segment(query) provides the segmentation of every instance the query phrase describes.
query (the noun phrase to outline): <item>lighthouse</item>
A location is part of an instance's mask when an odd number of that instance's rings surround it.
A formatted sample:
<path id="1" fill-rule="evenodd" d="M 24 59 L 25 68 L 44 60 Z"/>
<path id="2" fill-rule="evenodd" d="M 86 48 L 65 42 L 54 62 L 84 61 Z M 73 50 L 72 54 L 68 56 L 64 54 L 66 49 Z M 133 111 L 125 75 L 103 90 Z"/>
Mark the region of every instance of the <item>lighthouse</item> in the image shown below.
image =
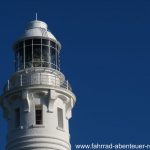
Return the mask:
<path id="1" fill-rule="evenodd" d="M 60 70 L 60 60 L 61 44 L 49 30 L 47 25 L 45 22 L 38 20 L 33 20 L 28 24 L 24 34 L 15 42 L 13 46 L 13 50 L 15 58 L 15 71 L 8 80 L 4 87 L 4 91 L 0 98 L 0 103 L 3 109 L 4 116 L 7 120 L 8 124 L 8 130 L 6 150 L 71 150 L 69 128 L 69 120 L 72 116 L 72 108 L 75 106 L 76 98 L 69 83 L 65 78 L 64 74 Z"/>

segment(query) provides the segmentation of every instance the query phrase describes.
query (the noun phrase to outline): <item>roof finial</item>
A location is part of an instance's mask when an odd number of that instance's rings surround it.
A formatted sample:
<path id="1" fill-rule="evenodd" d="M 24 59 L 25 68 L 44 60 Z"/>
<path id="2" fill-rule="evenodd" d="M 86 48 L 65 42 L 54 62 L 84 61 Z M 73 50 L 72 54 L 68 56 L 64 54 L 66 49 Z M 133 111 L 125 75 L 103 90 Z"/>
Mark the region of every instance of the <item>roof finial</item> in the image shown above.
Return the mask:
<path id="1" fill-rule="evenodd" d="M 37 19 L 37 11 L 36 13 L 36 21 Z"/>

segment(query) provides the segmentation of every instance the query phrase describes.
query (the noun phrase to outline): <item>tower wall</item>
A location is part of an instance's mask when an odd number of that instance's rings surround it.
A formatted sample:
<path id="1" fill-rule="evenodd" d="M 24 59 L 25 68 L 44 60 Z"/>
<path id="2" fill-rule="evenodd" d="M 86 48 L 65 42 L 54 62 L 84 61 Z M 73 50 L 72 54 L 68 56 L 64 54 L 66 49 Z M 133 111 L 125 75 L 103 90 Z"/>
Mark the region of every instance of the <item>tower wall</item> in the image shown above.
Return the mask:
<path id="1" fill-rule="evenodd" d="M 54 89 L 49 88 L 49 89 L 43 86 L 39 86 L 38 88 L 36 87 L 30 87 L 16 91 L 14 94 L 14 92 L 7 96 L 6 97 L 7 104 L 10 108 L 9 112 L 7 112 L 9 115 L 9 126 L 7 150 L 17 150 L 26 148 L 27 149 L 51 149 L 66 150 L 70 150 L 71 148 L 70 143 L 70 139 L 68 121 L 70 119 L 71 115 L 71 110 L 73 106 L 73 101 L 74 95 L 70 92 L 63 89 Z M 35 107 L 36 105 L 40 105 L 42 106 L 43 122 L 41 125 L 36 125 L 35 120 Z M 20 108 L 21 113 L 20 114 L 20 126 L 18 127 L 15 126 L 15 116 L 14 111 L 16 108 Z M 63 128 L 59 128 L 58 123 L 58 108 L 61 108 L 63 111 Z"/>
<path id="2" fill-rule="evenodd" d="M 3 108 L 5 117 L 8 121 L 8 132 L 6 150 L 31 150 L 35 149 L 40 150 L 71 150 L 69 128 L 69 122 L 68 122 L 72 115 L 72 109 L 75 103 L 76 99 L 69 84 L 65 79 L 65 77 L 60 71 L 59 57 L 59 53 L 61 46 L 54 36 L 47 30 L 47 25 L 43 22 L 35 20 L 30 23 L 27 30 L 25 34 L 15 45 L 15 58 L 17 66 L 16 71 L 11 77 L 8 81 L 4 88 L 4 92 L 0 99 L 0 103 Z"/>

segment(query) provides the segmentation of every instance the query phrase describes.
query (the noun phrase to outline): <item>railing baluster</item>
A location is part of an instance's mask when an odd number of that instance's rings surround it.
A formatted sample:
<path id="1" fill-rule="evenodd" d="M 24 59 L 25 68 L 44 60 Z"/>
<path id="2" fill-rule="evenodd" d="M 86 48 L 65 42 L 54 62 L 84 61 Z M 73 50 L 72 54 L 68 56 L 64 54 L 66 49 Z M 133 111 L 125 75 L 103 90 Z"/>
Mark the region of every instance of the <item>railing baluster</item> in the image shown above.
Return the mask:
<path id="1" fill-rule="evenodd" d="M 40 74 L 40 84 L 42 84 L 41 73 Z"/>
<path id="2" fill-rule="evenodd" d="M 20 84 L 22 87 L 22 73 L 20 76 Z"/>

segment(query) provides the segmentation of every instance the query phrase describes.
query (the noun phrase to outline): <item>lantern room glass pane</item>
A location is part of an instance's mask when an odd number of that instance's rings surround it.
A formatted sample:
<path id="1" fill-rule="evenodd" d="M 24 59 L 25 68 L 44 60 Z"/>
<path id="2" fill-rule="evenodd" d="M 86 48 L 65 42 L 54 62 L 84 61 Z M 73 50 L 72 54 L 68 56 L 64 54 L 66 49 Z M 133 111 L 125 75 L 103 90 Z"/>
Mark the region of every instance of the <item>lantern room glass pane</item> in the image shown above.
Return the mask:
<path id="1" fill-rule="evenodd" d="M 42 46 L 42 61 L 50 62 L 49 61 L 49 47 L 47 46 Z"/>
<path id="2" fill-rule="evenodd" d="M 44 67 L 48 67 L 49 65 L 49 61 L 50 57 L 49 52 L 49 47 L 47 46 L 42 46 L 42 66 Z"/>
<path id="3" fill-rule="evenodd" d="M 28 67 L 32 67 L 32 45 L 28 46 L 26 46 L 25 49 L 25 65 L 28 69 Z"/>
<path id="4" fill-rule="evenodd" d="M 34 45 L 33 48 L 33 55 L 34 61 L 40 61 L 41 59 L 41 45 Z"/>
<path id="5" fill-rule="evenodd" d="M 55 69 L 56 69 L 56 50 L 53 48 L 50 49 L 51 57 L 51 67 Z"/>
<path id="6" fill-rule="evenodd" d="M 23 48 L 23 41 L 22 41 L 20 42 L 19 43 L 19 48 Z"/>
<path id="7" fill-rule="evenodd" d="M 32 39 L 27 39 L 29 40 L 25 40 L 25 45 L 32 45 Z"/>
<path id="8" fill-rule="evenodd" d="M 33 39 L 33 44 L 41 44 L 41 39 Z"/>
<path id="9" fill-rule="evenodd" d="M 42 44 L 45 45 L 49 45 L 49 40 L 45 39 L 42 39 Z"/>
<path id="10" fill-rule="evenodd" d="M 23 48 L 22 48 L 20 49 L 19 50 L 19 69 L 23 69 L 24 56 L 23 53 L 24 55 L 23 50 Z"/>
<path id="11" fill-rule="evenodd" d="M 41 45 L 33 45 L 33 62 L 34 60 L 33 66 L 36 67 L 40 67 L 41 65 Z"/>

